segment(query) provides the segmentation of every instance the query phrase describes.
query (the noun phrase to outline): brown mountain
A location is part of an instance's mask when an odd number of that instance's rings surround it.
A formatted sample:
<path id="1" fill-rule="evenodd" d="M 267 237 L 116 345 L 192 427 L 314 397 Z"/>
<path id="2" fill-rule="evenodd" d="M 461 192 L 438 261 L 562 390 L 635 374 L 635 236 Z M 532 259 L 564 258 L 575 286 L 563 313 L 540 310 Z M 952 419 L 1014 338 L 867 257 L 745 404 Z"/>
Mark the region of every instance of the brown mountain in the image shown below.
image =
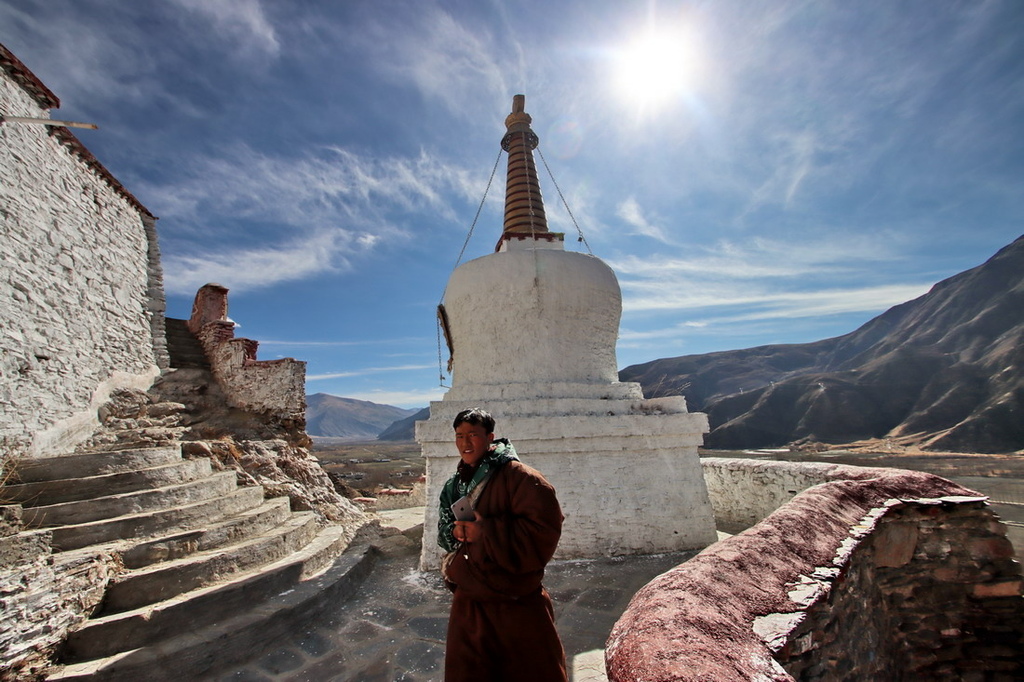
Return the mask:
<path id="1" fill-rule="evenodd" d="M 378 435 L 377 439 L 384 441 L 411 441 L 415 440 L 415 423 L 429 419 L 429 407 L 420 410 L 411 415 L 392 424 Z"/>
<path id="2" fill-rule="evenodd" d="M 322 393 L 307 396 L 307 433 L 311 436 L 345 438 L 357 440 L 373 440 L 393 423 L 415 413 L 416 411 Z"/>
<path id="3" fill-rule="evenodd" d="M 648 397 L 685 394 L 691 410 L 707 412 L 712 430 L 705 441 L 708 447 L 725 449 L 776 446 L 805 442 L 845 443 L 871 438 L 892 438 L 928 449 L 964 452 L 1003 453 L 1024 450 L 1024 235 L 982 265 L 937 283 L 926 295 L 886 311 L 850 334 L 809 344 L 779 345 L 657 360 L 621 370 L 620 380 L 641 382 Z"/>

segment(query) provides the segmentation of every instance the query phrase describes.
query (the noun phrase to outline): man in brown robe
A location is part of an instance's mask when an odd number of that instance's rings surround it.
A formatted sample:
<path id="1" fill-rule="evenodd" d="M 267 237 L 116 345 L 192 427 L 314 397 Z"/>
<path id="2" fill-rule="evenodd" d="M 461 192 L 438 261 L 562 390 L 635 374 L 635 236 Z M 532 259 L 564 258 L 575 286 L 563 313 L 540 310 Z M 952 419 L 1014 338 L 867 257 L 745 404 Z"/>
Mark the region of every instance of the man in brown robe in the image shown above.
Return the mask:
<path id="1" fill-rule="evenodd" d="M 567 682 L 564 650 L 556 631 L 551 599 L 541 583 L 545 567 L 557 547 L 563 518 L 554 489 L 538 471 L 520 462 L 511 443 L 504 439 L 494 440 L 494 418 L 479 408 L 461 412 L 454 420 L 455 438 L 461 459 L 455 474 L 445 484 L 440 495 L 439 544 L 449 552 L 444 561 L 444 578 L 454 594 L 449 620 L 445 664 L 445 682 Z M 473 520 L 458 520 L 452 506 L 474 508 L 461 517 Z"/>

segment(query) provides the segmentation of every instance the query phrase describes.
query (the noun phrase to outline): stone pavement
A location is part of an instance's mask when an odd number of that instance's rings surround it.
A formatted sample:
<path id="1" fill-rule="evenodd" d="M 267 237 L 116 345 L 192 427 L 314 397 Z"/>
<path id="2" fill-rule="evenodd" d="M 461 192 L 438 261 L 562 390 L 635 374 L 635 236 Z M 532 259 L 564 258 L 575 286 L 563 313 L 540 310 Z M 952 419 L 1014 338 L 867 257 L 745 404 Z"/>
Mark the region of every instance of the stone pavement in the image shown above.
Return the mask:
<path id="1" fill-rule="evenodd" d="M 368 579 L 345 601 L 337 605 L 326 618 L 310 623 L 272 651 L 256 652 L 249 662 L 214 678 L 219 682 L 426 682 L 443 679 L 444 644 L 450 597 L 437 572 L 420 573 L 417 569 L 419 546 L 417 532 L 421 530 L 423 509 L 382 512 L 383 523 L 406 534 L 387 537 L 381 544 L 382 552 Z M 693 556 L 695 552 L 654 556 L 551 562 L 544 583 L 553 598 L 557 624 L 565 648 L 572 682 L 597 682 L 605 680 L 603 653 L 605 638 L 634 593 L 652 578 Z"/>

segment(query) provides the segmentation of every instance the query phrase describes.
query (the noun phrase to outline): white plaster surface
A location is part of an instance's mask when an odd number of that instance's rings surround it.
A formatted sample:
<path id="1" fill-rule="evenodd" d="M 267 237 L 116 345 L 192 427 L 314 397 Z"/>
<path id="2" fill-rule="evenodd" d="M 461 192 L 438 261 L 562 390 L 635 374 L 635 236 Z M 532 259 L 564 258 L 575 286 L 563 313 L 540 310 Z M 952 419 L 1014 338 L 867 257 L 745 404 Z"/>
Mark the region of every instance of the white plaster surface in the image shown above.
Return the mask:
<path id="1" fill-rule="evenodd" d="M 445 306 L 449 315 L 454 353 L 453 388 L 474 384 L 524 383 L 540 379 L 547 382 L 617 382 L 615 351 L 622 297 L 613 271 L 599 259 L 585 254 L 545 249 L 534 249 L 491 254 L 463 264 L 452 275 L 445 294 Z"/>
<path id="2" fill-rule="evenodd" d="M 497 418 L 496 436 L 510 438 L 524 462 L 539 470 L 556 488 L 565 520 L 556 557 L 565 559 L 631 554 L 651 554 L 706 547 L 718 538 L 697 451 L 708 428 L 706 415 L 689 413 L 682 396 L 645 400 L 639 384 L 618 382 L 615 350 L 622 299 L 614 272 L 597 258 L 545 247 L 537 250 L 513 249 L 471 261 L 453 272 L 445 298 L 454 348 L 453 385 L 442 401 L 432 403 L 430 420 L 417 423 L 416 434 L 428 466 L 422 568 L 436 568 L 441 553 L 436 544 L 438 513 L 436 503 L 445 480 L 454 472 L 459 458 L 453 442 L 452 419 L 463 409 L 481 406 Z"/>
<path id="3" fill-rule="evenodd" d="M 870 468 L 845 466 L 833 463 L 803 462 L 789 462 L 732 458 L 703 458 L 702 463 L 705 479 L 719 526 L 726 528 L 747 528 L 759 522 L 801 492 L 813 486 L 830 481 L 851 478 L 851 471 L 870 472 Z"/>
<path id="4" fill-rule="evenodd" d="M 142 213 L 39 125 L 4 124 L 0 126 L 0 374 L 0 451 L 12 457 L 57 454 L 51 448 L 67 446 L 82 433 L 96 392 L 106 382 L 123 380 L 130 385 L 152 378 L 157 361 L 153 343 L 153 316 L 163 309 L 153 301 L 148 267 L 150 248 Z M 45 118 L 49 115 L 17 84 L 0 71 L 0 109 L 4 114 Z"/>

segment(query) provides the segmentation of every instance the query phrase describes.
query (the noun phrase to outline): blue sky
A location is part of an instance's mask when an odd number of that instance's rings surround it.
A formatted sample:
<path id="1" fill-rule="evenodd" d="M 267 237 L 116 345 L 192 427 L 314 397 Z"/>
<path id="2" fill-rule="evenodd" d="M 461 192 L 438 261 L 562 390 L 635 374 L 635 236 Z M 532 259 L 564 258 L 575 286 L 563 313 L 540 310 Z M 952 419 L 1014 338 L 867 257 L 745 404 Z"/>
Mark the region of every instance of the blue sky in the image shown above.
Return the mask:
<path id="1" fill-rule="evenodd" d="M 915 298 L 937 281 L 979 264 L 1024 232 L 1024 5 L 1016 0 L 955 2 L 870 0 L 637 2 L 607 1 L 257 0 L 0 0 L 0 39 L 62 99 L 56 117 L 98 123 L 100 130 L 77 133 L 90 149 L 158 218 L 170 317 L 187 317 L 196 288 L 209 281 L 227 285 L 238 335 L 260 340 L 260 358 L 295 357 L 309 362 L 307 390 L 413 408 L 441 396 L 434 310 L 459 255 L 493 167 L 513 94 L 523 93 L 547 162 L 592 251 L 616 270 L 625 299 L 617 358 L 621 367 L 658 358 L 771 344 L 808 342 L 847 333 L 893 305 Z M 504 157 L 462 261 L 491 253 L 500 230 L 504 177 Z M 550 227 L 567 233 L 567 249 L 579 250 L 575 229 L 538 157 Z"/>

